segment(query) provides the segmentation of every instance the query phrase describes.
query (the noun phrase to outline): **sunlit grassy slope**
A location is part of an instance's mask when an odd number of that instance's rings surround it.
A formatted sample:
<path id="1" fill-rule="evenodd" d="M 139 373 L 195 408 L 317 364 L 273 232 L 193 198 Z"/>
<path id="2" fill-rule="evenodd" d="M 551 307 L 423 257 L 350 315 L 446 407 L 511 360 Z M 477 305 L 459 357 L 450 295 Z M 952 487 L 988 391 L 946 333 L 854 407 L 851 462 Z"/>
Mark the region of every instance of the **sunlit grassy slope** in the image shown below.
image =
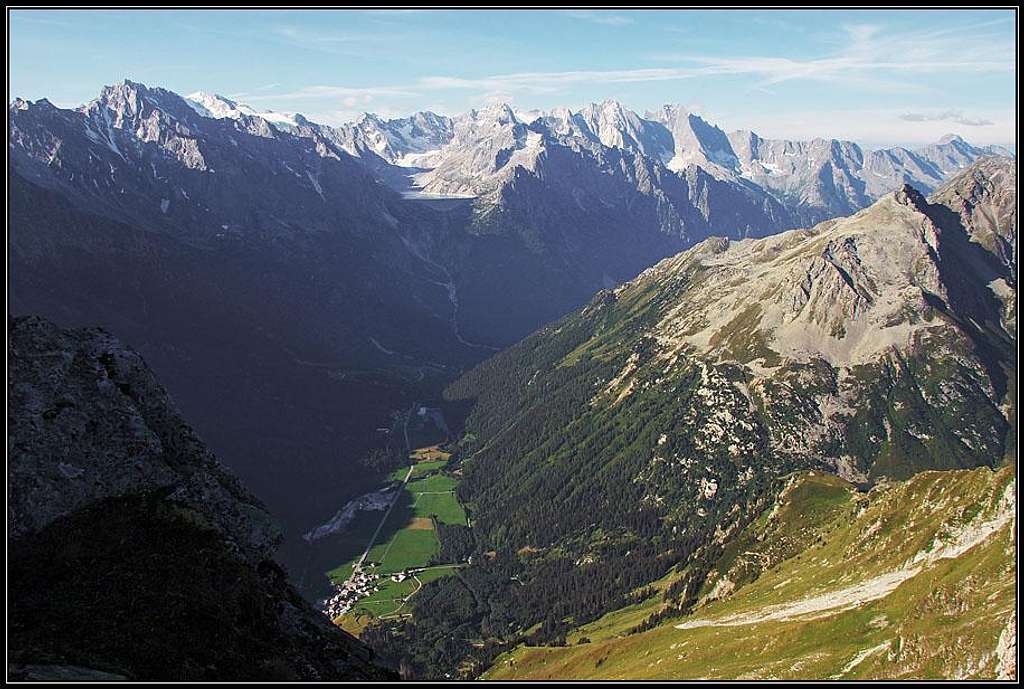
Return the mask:
<path id="1" fill-rule="evenodd" d="M 795 474 L 773 509 L 767 511 L 728 547 L 701 593 L 701 603 L 691 616 L 671 618 L 643 634 L 629 631 L 665 605 L 657 592 L 643 603 L 607 615 L 569 635 L 566 648 L 519 647 L 499 658 L 485 677 L 492 679 L 591 678 L 617 679 L 666 678 L 1001 678 L 1016 677 L 1015 469 L 1007 467 L 995 472 L 989 469 L 922 473 L 904 482 L 884 484 L 863 495 L 838 478 L 817 473 Z"/>

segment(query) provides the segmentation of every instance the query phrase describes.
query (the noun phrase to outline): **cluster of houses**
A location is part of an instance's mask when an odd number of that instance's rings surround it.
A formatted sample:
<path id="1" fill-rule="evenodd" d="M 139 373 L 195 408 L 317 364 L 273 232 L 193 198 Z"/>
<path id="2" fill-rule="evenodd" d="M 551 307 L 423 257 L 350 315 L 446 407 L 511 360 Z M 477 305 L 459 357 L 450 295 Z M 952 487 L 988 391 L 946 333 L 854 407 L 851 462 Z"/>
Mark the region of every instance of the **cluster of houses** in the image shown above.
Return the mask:
<path id="1" fill-rule="evenodd" d="M 356 565 L 352 574 L 346 581 L 339 585 L 335 585 L 335 593 L 323 602 L 323 610 L 330 618 L 334 619 L 349 612 L 359 600 L 379 590 L 380 587 L 378 583 L 380 576 L 373 572 L 374 563 L 368 563 L 364 566 Z"/>
<path id="2" fill-rule="evenodd" d="M 356 604 L 360 600 L 380 590 L 381 575 L 375 572 L 376 563 L 371 562 L 355 565 L 352 575 L 343 583 L 335 586 L 335 593 L 323 602 L 322 607 L 325 614 L 334 619 L 349 612 Z M 388 578 L 395 582 L 402 582 L 414 575 L 416 570 L 410 570 L 391 574 Z"/>

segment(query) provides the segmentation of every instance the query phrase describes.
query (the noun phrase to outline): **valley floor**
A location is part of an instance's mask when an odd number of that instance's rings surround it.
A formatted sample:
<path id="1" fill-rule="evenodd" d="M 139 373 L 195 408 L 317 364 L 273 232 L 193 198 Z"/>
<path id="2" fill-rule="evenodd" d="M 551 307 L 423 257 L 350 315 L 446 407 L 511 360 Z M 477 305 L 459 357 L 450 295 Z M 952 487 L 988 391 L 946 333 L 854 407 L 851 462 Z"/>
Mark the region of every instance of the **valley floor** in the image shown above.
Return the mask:
<path id="1" fill-rule="evenodd" d="M 336 587 L 336 595 L 327 601 L 326 610 L 340 627 L 357 634 L 375 619 L 386 619 L 409 615 L 409 602 L 426 583 L 454 573 L 464 562 L 435 562 L 439 552 L 439 525 L 467 525 L 467 516 L 454 494 L 458 480 L 445 469 L 450 455 L 434 446 L 417 449 L 410 454 L 411 466 L 397 469 L 390 478 L 401 483 L 394 498 L 367 540 L 362 553 L 327 573 Z M 351 537 L 356 538 L 368 528 L 367 520 L 373 518 L 372 513 L 359 516 Z"/>

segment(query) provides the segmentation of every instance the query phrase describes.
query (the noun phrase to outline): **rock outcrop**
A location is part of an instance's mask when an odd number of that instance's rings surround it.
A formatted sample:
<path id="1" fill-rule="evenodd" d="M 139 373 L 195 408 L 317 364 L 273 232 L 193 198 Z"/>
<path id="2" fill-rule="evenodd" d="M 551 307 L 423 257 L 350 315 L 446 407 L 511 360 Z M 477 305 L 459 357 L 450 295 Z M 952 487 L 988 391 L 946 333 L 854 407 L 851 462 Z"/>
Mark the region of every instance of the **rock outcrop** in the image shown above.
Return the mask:
<path id="1" fill-rule="evenodd" d="M 36 316 L 9 320 L 8 512 L 9 676 L 26 679 L 238 680 L 243 679 L 323 680 L 388 678 L 390 673 L 373 665 L 369 649 L 332 625 L 297 594 L 273 558 L 281 533 L 260 502 L 226 471 L 187 424 L 139 355 L 101 329 L 63 330 Z"/>

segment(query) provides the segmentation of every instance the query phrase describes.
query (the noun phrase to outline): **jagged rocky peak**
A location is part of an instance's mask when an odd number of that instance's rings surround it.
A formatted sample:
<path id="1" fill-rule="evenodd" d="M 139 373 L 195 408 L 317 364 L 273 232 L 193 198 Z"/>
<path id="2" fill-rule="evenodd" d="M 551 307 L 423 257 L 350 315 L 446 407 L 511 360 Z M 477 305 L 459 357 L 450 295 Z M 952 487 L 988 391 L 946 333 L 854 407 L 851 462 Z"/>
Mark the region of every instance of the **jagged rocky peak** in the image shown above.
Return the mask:
<path id="1" fill-rule="evenodd" d="M 609 99 L 599 103 L 591 103 L 581 108 L 578 114 L 594 133 L 599 135 L 604 131 L 613 131 L 620 132 L 627 128 L 635 128 L 639 126 L 639 118 L 633 113 L 622 106 L 618 101 Z M 610 143 L 606 145 L 622 145 Z"/>
<path id="2" fill-rule="evenodd" d="M 121 127 L 125 123 L 141 117 L 152 110 L 162 110 L 170 114 L 181 114 L 184 100 L 174 92 L 159 88 L 151 88 L 141 83 L 125 79 L 122 82 L 104 87 L 98 97 L 83 107 L 84 112 L 90 113 L 105 110 L 115 115 L 115 125 Z"/>
<path id="3" fill-rule="evenodd" d="M 198 116 L 195 108 L 185 99 L 166 89 L 153 88 L 126 79 L 120 83 L 105 87 L 97 98 L 78 109 L 85 115 L 90 139 L 102 141 L 120 155 L 117 130 L 130 133 L 131 137 L 144 142 L 159 142 L 180 157 L 187 160 L 190 166 L 199 169 L 205 169 L 205 163 L 195 140 Z"/>
<path id="4" fill-rule="evenodd" d="M 360 149 L 367 148 L 391 163 L 400 162 L 404 156 L 414 156 L 411 162 L 422 162 L 419 155 L 436 151 L 451 141 L 453 134 L 453 123 L 450 118 L 427 111 L 420 111 L 406 118 L 385 119 L 373 113 L 364 113 L 356 123 L 349 130 L 353 151 L 358 153 Z"/>
<path id="5" fill-rule="evenodd" d="M 416 111 L 408 120 L 413 124 L 421 128 L 425 131 L 444 130 L 450 131 L 451 127 L 451 118 L 431 111 Z"/>
<path id="6" fill-rule="evenodd" d="M 298 113 L 282 113 L 271 111 L 259 111 L 246 104 L 240 103 L 220 95 L 202 91 L 197 91 L 184 98 L 186 104 L 200 116 L 215 119 L 232 119 L 240 122 L 254 133 L 268 136 L 267 124 L 279 130 L 291 133 L 298 133 L 298 128 L 312 124 Z M 255 121 L 245 119 L 255 117 Z"/>
<path id="7" fill-rule="evenodd" d="M 236 118 L 241 114 L 238 103 L 221 95 L 202 91 L 197 91 L 186 96 L 186 101 L 195 107 L 200 113 L 210 117 L 219 118 L 229 117 Z"/>
<path id="8" fill-rule="evenodd" d="M 926 209 L 928 205 L 927 201 L 923 194 L 912 185 L 908 183 L 903 183 L 901 187 L 893 193 L 897 201 L 905 205 L 910 206 L 920 211 Z"/>
<path id="9" fill-rule="evenodd" d="M 118 83 L 104 86 L 97 98 L 91 101 L 89 105 L 103 105 L 115 110 L 138 111 L 143 97 L 148 90 L 144 84 L 132 81 L 127 78 Z"/>
<path id="10" fill-rule="evenodd" d="M 680 104 L 666 104 L 650 115 L 653 120 L 663 123 L 674 132 L 690 130 L 699 138 L 701 134 L 716 136 L 720 135 L 724 137 L 724 133 L 721 129 L 705 120 L 701 115 Z"/>
<path id="11" fill-rule="evenodd" d="M 665 123 L 673 122 L 680 117 L 688 114 L 690 110 L 679 104 L 664 104 L 656 110 L 646 112 L 646 118 Z"/>
<path id="12" fill-rule="evenodd" d="M 976 233 L 988 239 L 981 244 L 993 247 L 994 237 L 1010 235 L 1015 243 L 1015 222 L 1007 211 L 1015 205 L 1015 179 L 1008 172 L 1012 162 L 992 160 L 979 163 L 937 192 L 932 202 L 909 183 L 851 217 L 827 221 L 810 230 L 797 230 L 760 240 L 745 240 L 709 250 L 708 241 L 664 262 L 639 278 L 660 283 L 697 268 L 701 279 L 682 295 L 678 307 L 668 311 L 656 329 L 665 344 L 743 361 L 754 359 L 748 342 L 757 340 L 771 356 L 795 360 L 823 359 L 838 367 L 873 361 L 892 348 L 907 352 L 926 334 L 950 330 L 949 317 L 984 321 L 983 296 L 966 301 L 964 288 L 954 272 L 970 269 L 982 283 L 1001 276 L 974 267 L 978 256 L 959 239 Z M 998 197 L 1002 214 L 984 210 L 978 217 L 999 216 L 992 229 L 974 230 L 967 197 L 979 204 Z M 1003 278 L 1014 282 L 1013 274 L 1004 270 Z"/>
<path id="13" fill-rule="evenodd" d="M 975 163 L 949 180 L 943 187 L 934 194 L 933 198 L 943 202 L 957 198 L 962 206 L 976 206 L 981 203 L 994 202 L 1007 206 L 1006 210 L 1011 212 L 1007 216 L 1015 214 L 1015 207 L 1010 208 L 1009 201 L 1015 201 L 1015 196 L 1012 192 L 1016 183 L 1016 166 L 1013 159 L 1002 156 L 988 156 L 980 159 Z M 1010 217 L 1005 217 L 1003 226 L 1016 228 Z"/>
<path id="14" fill-rule="evenodd" d="M 501 126 L 518 124 L 519 122 L 512 107 L 507 103 L 501 102 L 491 104 L 481 109 L 471 111 L 472 115 L 472 119 L 476 122 L 481 122 L 492 123 Z"/>
<path id="15" fill-rule="evenodd" d="M 639 125 L 640 118 L 633 112 L 624 107 L 619 101 L 612 99 L 607 99 L 600 103 L 591 103 L 580 110 L 580 114 L 589 121 L 596 122 L 603 122 L 611 125 L 622 126 L 635 126 Z"/>
<path id="16" fill-rule="evenodd" d="M 672 153 L 666 164 L 669 169 L 680 171 L 691 165 L 697 165 L 719 178 L 733 179 L 739 167 L 739 161 L 728 137 L 723 130 L 709 123 L 697 114 L 690 112 L 682 105 L 665 105 L 655 113 L 655 119 L 663 124 L 671 133 Z"/>
<path id="17" fill-rule="evenodd" d="M 666 159 L 670 155 L 672 144 L 670 133 L 659 123 L 644 119 L 615 100 L 607 100 L 599 104 L 592 103 L 581 110 L 577 118 L 586 130 L 582 133 L 595 139 L 605 146 L 642 153 L 658 160 Z"/>
<path id="18" fill-rule="evenodd" d="M 996 265 L 977 265 L 971 269 L 988 277 L 990 290 L 995 293 L 1002 304 L 1002 322 L 1007 331 L 1016 332 L 1016 320 L 1018 279 L 1017 196 L 1017 175 L 1014 159 L 995 156 L 983 158 L 956 176 L 932 195 L 931 200 L 947 208 L 959 217 L 959 221 L 972 242 L 984 248 Z"/>

